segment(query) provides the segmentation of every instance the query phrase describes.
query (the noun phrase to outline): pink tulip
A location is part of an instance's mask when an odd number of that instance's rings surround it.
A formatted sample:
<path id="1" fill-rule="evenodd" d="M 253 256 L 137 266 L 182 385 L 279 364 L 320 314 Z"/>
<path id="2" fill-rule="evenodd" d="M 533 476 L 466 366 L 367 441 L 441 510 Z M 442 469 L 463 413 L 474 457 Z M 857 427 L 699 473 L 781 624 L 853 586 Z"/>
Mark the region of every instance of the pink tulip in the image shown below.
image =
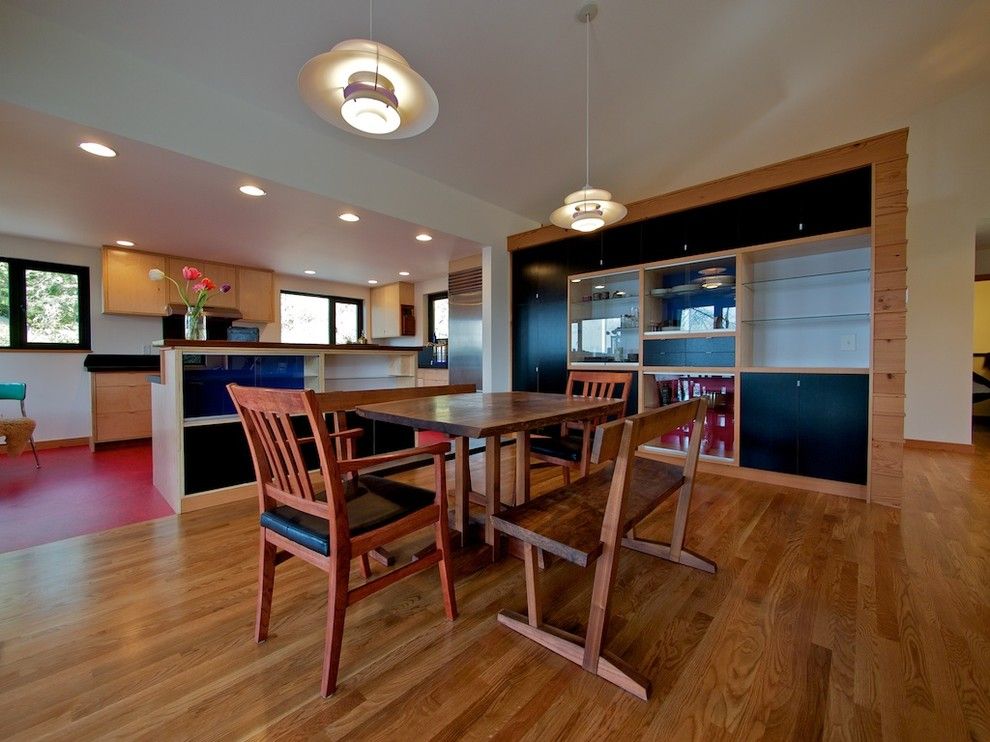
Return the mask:
<path id="1" fill-rule="evenodd" d="M 198 269 L 194 267 L 189 266 L 185 266 L 182 270 L 182 274 L 185 280 L 196 280 L 202 277 L 202 272 Z"/>
<path id="2" fill-rule="evenodd" d="M 202 281 L 193 285 L 192 288 L 193 291 L 198 293 L 198 292 L 206 290 L 206 286 Z"/>

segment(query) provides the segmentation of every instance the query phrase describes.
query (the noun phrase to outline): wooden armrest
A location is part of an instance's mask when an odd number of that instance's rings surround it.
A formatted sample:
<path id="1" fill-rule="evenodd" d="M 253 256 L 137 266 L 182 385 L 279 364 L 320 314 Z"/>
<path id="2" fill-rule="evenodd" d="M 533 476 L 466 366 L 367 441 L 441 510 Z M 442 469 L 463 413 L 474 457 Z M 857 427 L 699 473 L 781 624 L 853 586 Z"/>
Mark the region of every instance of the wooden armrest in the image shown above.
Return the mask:
<path id="1" fill-rule="evenodd" d="M 328 437 L 333 438 L 357 438 L 363 435 L 363 429 L 359 428 L 348 429 L 334 433 L 328 433 Z"/>
<path id="2" fill-rule="evenodd" d="M 343 459 L 338 462 L 338 466 L 341 472 L 358 471 L 369 467 L 422 455 L 443 456 L 450 452 L 450 444 L 445 442 L 439 442 L 431 445 L 407 449 L 390 453 L 353 459 Z"/>

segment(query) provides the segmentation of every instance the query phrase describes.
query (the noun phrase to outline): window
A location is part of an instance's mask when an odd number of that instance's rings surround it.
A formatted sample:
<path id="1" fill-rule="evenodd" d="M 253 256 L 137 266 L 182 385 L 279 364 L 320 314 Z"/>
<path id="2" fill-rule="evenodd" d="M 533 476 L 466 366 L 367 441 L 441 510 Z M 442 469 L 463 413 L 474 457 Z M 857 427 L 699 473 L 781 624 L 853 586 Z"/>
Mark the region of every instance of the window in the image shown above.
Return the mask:
<path id="1" fill-rule="evenodd" d="M 0 348 L 21 349 L 56 349 L 69 348 L 88 349 L 90 345 L 89 288 L 89 268 L 10 258 L 0 258 Z"/>
<path id="2" fill-rule="evenodd" d="M 428 319 L 429 341 L 445 340 L 449 338 L 448 319 L 449 300 L 447 292 L 439 292 L 427 295 L 428 301 Z"/>
<path id="3" fill-rule="evenodd" d="M 358 299 L 294 292 L 282 291 L 280 296 L 281 306 L 281 342 L 304 344 L 342 344 L 356 342 L 363 331 L 363 302 Z"/>

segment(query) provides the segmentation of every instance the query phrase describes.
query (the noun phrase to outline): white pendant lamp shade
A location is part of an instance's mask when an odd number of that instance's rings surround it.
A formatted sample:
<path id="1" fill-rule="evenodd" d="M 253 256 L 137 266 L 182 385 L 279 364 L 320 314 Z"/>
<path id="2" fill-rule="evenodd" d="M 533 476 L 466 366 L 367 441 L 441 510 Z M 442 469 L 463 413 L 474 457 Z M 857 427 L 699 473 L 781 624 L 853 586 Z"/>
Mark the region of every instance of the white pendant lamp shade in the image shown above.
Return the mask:
<path id="1" fill-rule="evenodd" d="M 553 224 L 562 228 L 585 232 L 590 232 L 621 220 L 627 213 L 626 207 L 612 200 L 612 194 L 608 191 L 590 187 L 590 186 L 565 196 L 564 205 L 552 212 L 550 219 Z"/>
<path id="2" fill-rule="evenodd" d="M 550 217 L 551 222 L 558 227 L 588 233 L 619 221 L 627 215 L 626 206 L 612 200 L 612 194 L 607 190 L 595 188 L 589 185 L 590 179 L 590 23 L 597 16 L 598 8 L 594 2 L 587 4 L 580 9 L 576 17 L 579 22 L 586 24 L 586 105 L 585 128 L 586 151 L 585 186 L 565 197 L 563 206 L 553 211 Z"/>
<path id="3" fill-rule="evenodd" d="M 379 42 L 363 39 L 350 39 L 339 43 L 330 50 L 309 60 L 299 72 L 298 88 L 305 103 L 323 119 L 342 129 L 373 138 L 394 139 L 412 137 L 425 131 L 436 121 L 439 106 L 435 92 L 422 76 L 415 72 L 397 51 Z"/>

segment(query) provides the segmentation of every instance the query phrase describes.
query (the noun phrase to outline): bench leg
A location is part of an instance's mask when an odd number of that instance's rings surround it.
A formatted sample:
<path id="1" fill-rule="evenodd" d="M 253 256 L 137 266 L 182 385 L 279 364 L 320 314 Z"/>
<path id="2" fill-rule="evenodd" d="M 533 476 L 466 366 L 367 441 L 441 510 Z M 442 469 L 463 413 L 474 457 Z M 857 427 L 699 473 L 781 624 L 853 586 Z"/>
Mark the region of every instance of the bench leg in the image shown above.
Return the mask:
<path id="1" fill-rule="evenodd" d="M 635 538 L 623 538 L 622 546 L 642 553 L 713 574 L 717 571 L 717 563 L 703 556 L 683 548 L 679 552 L 677 559 L 672 556 L 670 544 Z"/>
<path id="2" fill-rule="evenodd" d="M 542 596 L 540 590 L 540 577 L 537 554 L 538 550 L 534 545 L 528 543 L 524 545 L 524 565 L 527 595 L 527 608 L 529 625 L 533 627 L 539 627 L 543 622 Z"/>

